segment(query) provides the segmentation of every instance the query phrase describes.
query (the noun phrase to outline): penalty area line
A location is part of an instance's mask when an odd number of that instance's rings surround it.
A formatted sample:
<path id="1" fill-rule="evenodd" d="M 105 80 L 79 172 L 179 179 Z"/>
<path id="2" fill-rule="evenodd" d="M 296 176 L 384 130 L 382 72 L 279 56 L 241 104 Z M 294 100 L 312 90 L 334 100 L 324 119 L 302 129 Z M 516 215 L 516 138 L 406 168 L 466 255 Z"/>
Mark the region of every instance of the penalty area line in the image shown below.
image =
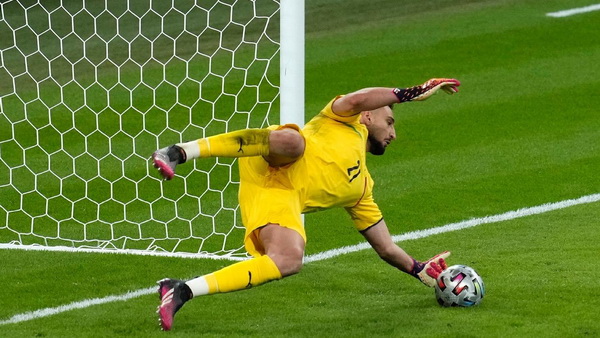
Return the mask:
<path id="1" fill-rule="evenodd" d="M 439 234 L 456 231 L 485 224 L 501 222 L 566 208 L 577 205 L 597 202 L 600 201 L 600 193 L 596 194 L 588 195 L 579 198 L 566 200 L 558 202 L 542 204 L 542 205 L 515 210 L 500 214 L 467 220 L 442 226 L 410 232 L 404 234 L 391 236 L 395 243 L 410 240 L 415 240 Z M 364 242 L 356 245 L 348 246 L 330 250 L 305 257 L 305 263 L 323 260 L 346 254 L 363 250 L 370 248 L 368 243 Z"/>
<path id="2" fill-rule="evenodd" d="M 595 5 L 591 5 L 583 7 L 575 8 L 554 12 L 546 13 L 546 16 L 557 18 L 566 17 L 578 14 L 581 14 L 590 12 L 600 10 L 600 4 L 593 4 Z"/>
<path id="3" fill-rule="evenodd" d="M 46 317 L 68 311 L 85 308 L 97 305 L 120 301 L 124 301 L 141 296 L 157 292 L 157 287 L 151 287 L 134 291 L 130 291 L 121 295 L 113 295 L 101 298 L 88 299 L 52 308 L 47 308 L 15 315 L 5 320 L 0 320 L 0 325 L 17 323 L 31 320 Z"/>
<path id="4" fill-rule="evenodd" d="M 544 204 L 537 206 L 515 210 L 500 214 L 467 220 L 442 226 L 411 232 L 400 235 L 396 235 L 392 237 L 395 243 L 410 240 L 414 240 L 440 234 L 469 228 L 484 224 L 496 223 L 567 208 L 573 206 L 584 204 L 592 203 L 600 201 L 600 193 L 596 194 L 588 195 L 579 198 Z M 81 309 L 93 306 L 132 299 L 157 292 L 157 287 L 150 287 L 134 291 L 130 291 L 121 295 L 113 295 L 101 298 L 97 298 L 89 299 L 51 308 L 47 308 L 15 315 L 7 319 L 0 320 L 0 325 L 13 324 L 45 317 L 77 309 Z M 325 260 L 338 256 L 364 250 L 370 248 L 369 244 L 365 242 L 355 245 L 342 247 L 337 249 L 327 251 L 312 255 L 306 256 L 304 262 L 308 263 Z"/>

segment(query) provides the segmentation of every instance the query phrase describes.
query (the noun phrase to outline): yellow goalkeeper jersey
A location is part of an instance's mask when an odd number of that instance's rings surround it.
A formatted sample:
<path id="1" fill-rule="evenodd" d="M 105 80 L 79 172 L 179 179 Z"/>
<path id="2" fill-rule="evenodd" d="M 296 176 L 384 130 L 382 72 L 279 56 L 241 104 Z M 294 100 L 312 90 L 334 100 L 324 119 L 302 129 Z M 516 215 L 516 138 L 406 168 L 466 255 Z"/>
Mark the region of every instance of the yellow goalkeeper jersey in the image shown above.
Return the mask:
<path id="1" fill-rule="evenodd" d="M 292 164 L 281 167 L 271 167 L 262 156 L 244 157 L 239 158 L 240 178 L 239 198 L 242 221 L 246 229 L 245 242 L 246 250 L 254 256 L 265 254 L 256 230 L 267 224 L 277 224 L 295 230 L 306 240 L 306 234 L 300 214 L 336 207 L 344 207 L 351 217 L 357 230 L 362 231 L 382 220 L 382 215 L 372 196 L 373 181 L 366 167 L 366 147 L 368 132 L 365 126 L 360 123 L 360 115 L 349 117 L 340 117 L 332 112 L 332 104 L 339 96 L 334 99 L 299 132 L 305 137 L 306 146 L 303 156 Z M 271 130 L 289 128 L 300 130 L 296 125 L 270 126 Z"/>
<path id="2" fill-rule="evenodd" d="M 335 207 L 344 207 L 350 215 L 358 230 L 363 230 L 381 220 L 382 214 L 373 199 L 372 191 L 374 184 L 366 165 L 366 146 L 368 134 L 367 128 L 359 122 L 360 114 L 349 117 L 342 117 L 332 112 L 332 103 L 341 96 L 338 96 L 329 102 L 321 112 L 305 125 L 302 131 L 306 142 L 306 148 L 302 161 L 305 162 L 307 174 L 306 191 L 303 212 L 310 212 Z"/>

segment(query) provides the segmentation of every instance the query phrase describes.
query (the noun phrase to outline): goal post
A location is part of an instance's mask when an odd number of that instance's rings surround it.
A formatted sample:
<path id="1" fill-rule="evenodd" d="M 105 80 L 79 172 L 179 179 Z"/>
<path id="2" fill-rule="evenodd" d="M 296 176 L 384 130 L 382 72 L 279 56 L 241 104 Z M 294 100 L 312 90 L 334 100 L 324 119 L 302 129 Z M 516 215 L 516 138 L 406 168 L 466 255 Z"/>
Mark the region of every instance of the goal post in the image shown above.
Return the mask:
<path id="1" fill-rule="evenodd" d="M 237 199 L 239 181 L 236 160 L 223 158 L 205 159 L 179 167 L 176 179 L 163 184 L 149 161 L 150 154 L 159 147 L 243 128 L 258 128 L 277 123 L 304 123 L 304 0 L 288 0 L 74 1 L 64 2 L 8 0 L 0 4 L 0 248 L 38 250 L 82 251 L 236 259 L 244 259 L 246 255 L 242 245 L 243 230 Z"/>
<path id="2" fill-rule="evenodd" d="M 304 0 L 281 0 L 281 32 L 280 36 L 281 40 L 280 57 L 280 100 L 281 104 L 280 121 L 281 124 L 290 123 L 294 123 L 300 126 L 304 126 L 304 73 L 305 39 L 304 35 L 305 31 L 305 16 L 298 13 L 305 13 L 304 6 Z"/>

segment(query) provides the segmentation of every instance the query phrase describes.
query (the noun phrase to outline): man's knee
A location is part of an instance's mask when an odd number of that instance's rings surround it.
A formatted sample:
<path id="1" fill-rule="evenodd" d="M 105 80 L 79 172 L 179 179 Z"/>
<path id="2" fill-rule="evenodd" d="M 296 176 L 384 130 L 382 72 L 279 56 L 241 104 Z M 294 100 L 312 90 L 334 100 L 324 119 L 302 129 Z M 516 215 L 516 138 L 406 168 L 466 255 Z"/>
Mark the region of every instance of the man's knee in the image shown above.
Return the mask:
<path id="1" fill-rule="evenodd" d="M 277 266 L 280 272 L 283 277 L 291 275 L 298 273 L 301 269 L 303 264 L 303 257 L 304 253 L 303 249 L 299 248 L 286 248 L 286 250 L 279 252 L 272 252 L 268 254 Z"/>
<path id="2" fill-rule="evenodd" d="M 275 130 L 270 133 L 270 154 L 292 158 L 300 157 L 304 153 L 305 145 L 305 141 L 302 135 L 297 130 L 289 128 L 279 130 Z"/>
<path id="3" fill-rule="evenodd" d="M 297 231 L 275 224 L 269 224 L 261 229 L 259 237 L 265 249 L 265 253 L 271 258 L 280 271 L 281 275 L 285 277 L 300 272 L 303 262 L 305 243 L 303 238 Z"/>

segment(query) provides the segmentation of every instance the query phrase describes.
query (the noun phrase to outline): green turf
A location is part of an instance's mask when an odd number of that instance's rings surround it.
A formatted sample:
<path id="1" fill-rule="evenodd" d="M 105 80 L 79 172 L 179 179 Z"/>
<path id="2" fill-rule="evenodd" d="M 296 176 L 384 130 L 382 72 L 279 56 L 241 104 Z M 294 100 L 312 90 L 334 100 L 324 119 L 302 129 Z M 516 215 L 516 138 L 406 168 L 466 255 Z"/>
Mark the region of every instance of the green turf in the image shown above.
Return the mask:
<path id="1" fill-rule="evenodd" d="M 432 77 L 449 76 L 462 80 L 461 92 L 451 97 L 440 94 L 427 101 L 396 106 L 398 139 L 382 157 L 369 157 L 370 170 L 376 182 L 375 195 L 392 233 L 397 234 L 600 192 L 600 109 L 600 74 L 596 63 L 600 56 L 600 39 L 595 24 L 600 17 L 599 11 L 561 19 L 546 18 L 545 13 L 590 4 L 583 1 L 420 1 L 313 1 L 307 5 L 306 117 L 316 114 L 333 96 L 368 86 L 409 86 Z M 471 265 L 482 274 L 488 293 L 480 306 L 470 309 L 443 309 L 434 301 L 433 292 L 380 261 L 370 250 L 305 265 L 301 274 L 245 292 L 213 296 L 190 302 L 178 315 L 172 336 L 438 336 L 452 335 L 506 337 L 541 336 L 600 336 L 600 326 L 595 318 L 597 278 L 598 226 L 598 202 L 563 210 L 402 243 L 407 251 L 422 259 L 444 250 L 454 251 L 449 262 Z M 1 250 L 3 294 L 0 303 L 0 320 L 28 311 L 145 288 L 164 276 L 187 278 L 208 272 L 229 263 L 220 261 L 91 254 L 45 253 Z M 159 336 L 155 315 L 157 295 L 148 295 L 126 302 L 115 302 L 17 324 L 2 325 L 2 336 Z M 342 209 L 307 215 L 308 254 L 363 241 Z M 68 134 L 71 142 L 47 164 L 42 154 L 32 153 L 29 165 L 36 174 L 51 164 L 53 175 L 46 172 L 40 194 L 53 195 L 58 189 L 57 181 L 71 173 L 57 163 L 81 151 L 78 134 Z M 148 91 L 138 90 L 132 108 L 123 113 L 124 130 L 135 135 L 142 120 L 153 133 L 167 116 L 158 109 L 145 113 Z M 79 110 L 73 123 L 98 146 L 87 150 L 95 157 L 108 153 L 104 136 L 93 132 L 96 123 L 89 111 Z M 7 96 L 0 119 L 0 141 L 11 136 L 9 123 L 26 115 L 19 101 Z M 51 114 L 27 116 L 34 127 L 44 126 L 51 118 L 69 123 L 68 111 L 59 105 Z M 124 169 L 135 180 L 144 180 L 143 158 L 129 158 Z M 144 132 L 132 142 L 121 134 L 123 144 L 137 143 L 139 154 L 152 151 L 154 139 Z M 42 127 L 47 152 L 57 151 L 58 131 Z M 12 166 L 23 160 L 19 151 L 12 154 L 10 144 L 2 143 L 2 159 Z M 63 193 L 70 199 L 81 198 L 83 185 L 80 179 L 67 179 L 70 188 Z M 149 199 L 157 198 L 160 185 L 148 179 L 141 188 Z M 130 224 L 150 223 L 136 215 L 118 228 L 119 234 L 135 233 Z M 32 175 L 23 169 L 16 184 L 22 190 L 32 189 Z M 163 185 L 167 197 L 175 199 L 183 188 L 181 181 Z M 0 187 L 3 207 L 10 208 L 17 198 L 12 190 Z M 21 123 L 14 130 L 24 142 L 31 142 L 32 127 Z M 116 149 L 106 168 L 128 156 L 129 146 Z M 111 132 L 117 117 L 111 112 L 97 122 Z M 102 236 L 107 235 L 106 224 L 94 221 L 88 229 Z M 118 200 L 129 201 L 128 182 L 120 182 Z M 94 199 L 103 199 L 103 181 L 94 181 Z M 120 208 L 117 202 L 99 211 L 109 216 Z M 39 231 L 52 237 L 54 229 L 42 222 Z M 69 217 L 59 209 L 69 201 L 55 199 L 59 217 Z M 0 183 L 9 180 L 5 164 L 1 163 Z M 151 207 L 168 211 L 168 202 L 161 200 Z M 83 164 L 84 180 L 97 174 Z M 39 195 L 27 196 L 30 205 L 38 205 Z M 182 69 L 174 67 L 170 76 L 176 81 Z M 190 82 L 181 93 L 193 93 L 195 84 Z M 171 94 L 167 89 L 161 100 L 168 106 Z M 55 96 L 56 86 L 48 87 L 48 100 Z M 201 175 L 195 181 L 202 189 L 207 183 Z M 210 213 L 211 198 L 201 200 Z M 80 206 L 98 212 L 89 202 Z M 186 121 L 171 121 L 179 129 Z M 28 223 L 27 215 L 13 221 Z M 13 237 L 0 229 L 0 238 Z M 137 67 L 128 64 L 133 78 Z M 45 109 L 35 100 L 33 109 Z M 203 125 L 205 117 L 200 114 L 197 123 Z M 86 211 L 78 219 L 91 218 Z M 84 155 L 79 161 L 94 161 Z M 106 82 L 112 81 L 108 67 Z M 194 231 L 205 231 L 201 223 Z M 190 231 L 176 224 L 180 232 Z M 143 203 L 134 207 L 151 208 Z"/>
<path id="2" fill-rule="evenodd" d="M 173 336 L 188 336 L 200 333 L 210 336 L 340 336 L 344 335 L 369 336 L 437 336 L 441 334 L 476 336 L 593 336 L 600 334 L 600 327 L 595 319 L 594 307 L 600 305 L 594 291 L 599 285 L 594 271 L 599 267 L 595 259 L 597 246 L 591 238 L 598 234 L 597 226 L 588 219 L 600 216 L 598 208 L 592 204 L 501 223 L 484 225 L 470 229 L 402 243 L 405 248 L 418 255 L 428 255 L 441 243 L 455 254 L 451 260 L 477 267 L 486 284 L 486 295 L 480 306 L 468 309 L 440 308 L 435 301 L 432 290 L 420 286 L 417 281 L 388 267 L 369 250 L 306 265 L 301 274 L 282 281 L 272 283 L 250 291 L 206 297 L 189 303 L 178 315 Z M 165 274 L 189 275 L 193 271 L 215 268 L 223 264 L 218 262 L 107 255 L 68 255 L 59 267 L 54 264 L 61 254 L 45 254 L 23 253 L 21 262 L 9 262 L 7 278 L 20 281 L 9 285 L 10 290 L 27 294 L 18 304 L 9 305 L 16 296 L 4 297 L 1 317 L 7 317 L 18 309 L 22 311 L 89 298 L 113 294 L 148 286 L 148 282 Z M 10 336 L 106 336 L 111 335 L 158 336 L 153 310 L 157 300 L 155 295 L 147 295 L 131 301 L 106 304 L 83 310 L 72 311 L 48 318 L 3 327 L 3 334 Z M 66 273 L 90 277 L 63 279 Z M 34 264 L 38 267 L 22 271 L 23 264 Z M 7 251 L 2 251 L 3 261 L 9 261 Z"/>

